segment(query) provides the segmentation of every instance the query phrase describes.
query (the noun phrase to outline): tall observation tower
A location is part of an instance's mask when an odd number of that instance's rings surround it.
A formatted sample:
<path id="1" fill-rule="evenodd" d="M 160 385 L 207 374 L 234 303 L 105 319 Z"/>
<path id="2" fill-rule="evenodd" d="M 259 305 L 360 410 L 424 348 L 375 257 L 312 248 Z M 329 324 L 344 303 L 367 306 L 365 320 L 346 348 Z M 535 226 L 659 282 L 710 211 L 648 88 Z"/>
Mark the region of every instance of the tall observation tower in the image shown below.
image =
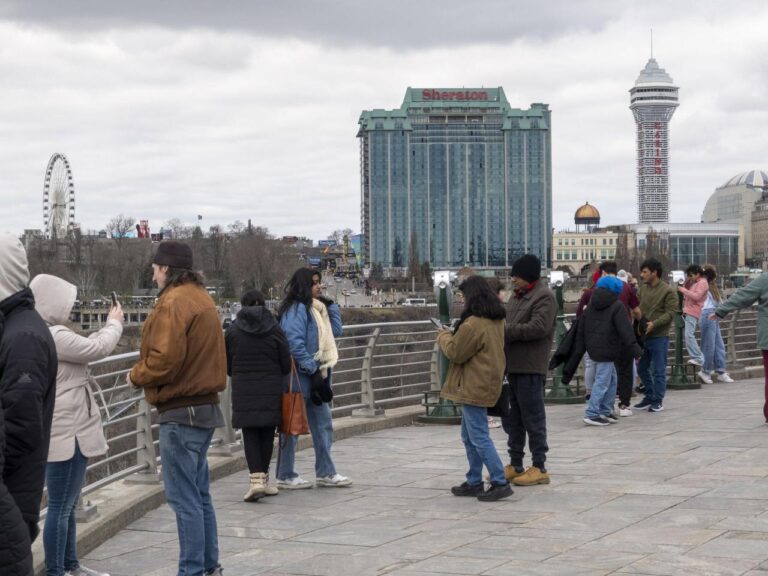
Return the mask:
<path id="1" fill-rule="evenodd" d="M 674 85 L 671 77 L 658 64 L 652 56 L 630 90 L 631 102 L 630 108 L 633 113 L 637 128 L 637 172 L 638 194 L 638 215 L 640 223 L 669 222 L 669 159 L 668 130 L 669 122 L 678 105 L 678 87 Z"/>

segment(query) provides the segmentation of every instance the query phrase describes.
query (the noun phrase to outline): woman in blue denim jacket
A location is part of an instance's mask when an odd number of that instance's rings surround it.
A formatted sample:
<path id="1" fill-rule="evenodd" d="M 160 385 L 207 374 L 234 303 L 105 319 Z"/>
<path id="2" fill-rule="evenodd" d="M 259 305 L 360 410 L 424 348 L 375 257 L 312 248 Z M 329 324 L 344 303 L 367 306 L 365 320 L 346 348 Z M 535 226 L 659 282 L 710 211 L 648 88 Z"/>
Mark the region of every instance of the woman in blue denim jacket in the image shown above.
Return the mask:
<path id="1" fill-rule="evenodd" d="M 286 296 L 279 308 L 280 325 L 286 336 L 291 354 L 297 367 L 315 453 L 315 465 L 316 485 L 320 487 L 335 487 L 348 486 L 352 483 L 350 479 L 337 473 L 331 457 L 331 447 L 333 439 L 332 417 L 329 404 L 333 396 L 331 385 L 331 370 L 338 360 L 335 338 L 342 335 L 342 323 L 338 305 L 322 296 L 320 272 L 306 268 L 300 268 L 292 276 L 285 288 Z M 277 486 L 281 489 L 297 489 L 310 488 L 313 484 L 301 478 L 295 471 L 295 454 L 297 437 L 281 435 L 277 479 Z"/>

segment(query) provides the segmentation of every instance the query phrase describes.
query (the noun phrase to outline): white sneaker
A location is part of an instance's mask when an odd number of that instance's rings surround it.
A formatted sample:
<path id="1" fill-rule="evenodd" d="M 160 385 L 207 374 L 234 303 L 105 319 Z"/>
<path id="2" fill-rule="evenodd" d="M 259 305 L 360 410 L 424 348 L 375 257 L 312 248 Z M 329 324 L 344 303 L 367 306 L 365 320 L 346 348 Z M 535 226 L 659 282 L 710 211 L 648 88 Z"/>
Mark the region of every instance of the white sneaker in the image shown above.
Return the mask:
<path id="1" fill-rule="evenodd" d="M 702 365 L 703 364 L 699 361 L 695 359 L 689 359 L 687 363 L 690 365 L 698 366 L 701 367 Z"/>
<path id="2" fill-rule="evenodd" d="M 103 572 L 99 572 L 86 567 L 80 564 L 78 567 L 72 570 L 65 572 L 65 576 L 111 576 L 107 573 Z"/>
<path id="3" fill-rule="evenodd" d="M 698 378 L 704 383 L 707 384 L 712 384 L 713 382 L 711 375 L 707 373 L 702 370 L 697 373 Z"/>
<path id="4" fill-rule="evenodd" d="M 491 428 L 497 428 L 501 427 L 502 423 L 498 420 L 494 418 L 489 416 L 488 418 L 487 416 L 488 427 Z"/>
<path id="5" fill-rule="evenodd" d="M 279 489 L 291 490 L 300 489 L 307 489 L 313 486 L 311 482 L 305 480 L 298 476 L 288 479 L 278 479 L 276 484 Z"/>
<path id="6" fill-rule="evenodd" d="M 319 487 L 343 487 L 351 485 L 352 483 L 351 479 L 348 478 L 337 473 L 336 475 L 325 477 L 320 477 L 316 478 L 316 485 Z"/>
<path id="7" fill-rule="evenodd" d="M 735 382 L 734 381 L 727 372 L 722 372 L 724 373 L 718 373 L 716 377 L 717 377 L 718 382 L 729 383 Z"/>
<path id="8" fill-rule="evenodd" d="M 631 408 L 628 406 L 624 407 L 620 407 L 618 412 L 620 417 L 629 417 L 633 415 Z"/>

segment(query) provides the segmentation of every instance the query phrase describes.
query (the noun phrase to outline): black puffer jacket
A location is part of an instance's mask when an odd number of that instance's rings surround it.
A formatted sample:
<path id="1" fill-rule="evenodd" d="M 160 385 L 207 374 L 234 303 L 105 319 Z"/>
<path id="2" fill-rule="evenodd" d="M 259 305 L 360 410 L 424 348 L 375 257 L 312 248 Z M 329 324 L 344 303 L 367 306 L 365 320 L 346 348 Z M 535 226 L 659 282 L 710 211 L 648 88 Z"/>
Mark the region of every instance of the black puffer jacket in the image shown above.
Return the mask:
<path id="1" fill-rule="evenodd" d="M 274 316 L 270 311 L 260 306 L 241 308 L 234 323 L 226 331 L 227 371 L 232 380 L 233 426 L 237 428 L 278 426 L 281 421 L 281 412 L 283 383 L 290 372 L 291 358 L 287 341 Z"/>
<path id="2" fill-rule="evenodd" d="M 4 331 L 0 343 L 0 402 L 2 406 L 4 423 L 2 482 L 15 503 L 17 510 L 7 509 L 8 501 L 4 493 L 0 495 L 3 509 L 0 513 L 1 533 L 0 574 L 28 574 L 25 554 L 30 554 L 29 547 L 38 534 L 38 522 L 55 396 L 57 361 L 55 347 L 49 330 L 34 308 L 34 301 L 31 291 L 27 288 L 0 302 L 0 311 L 5 317 Z M 20 520 L 26 531 L 26 538 L 21 542 L 16 526 Z M 7 533 L 19 546 L 8 543 Z"/>

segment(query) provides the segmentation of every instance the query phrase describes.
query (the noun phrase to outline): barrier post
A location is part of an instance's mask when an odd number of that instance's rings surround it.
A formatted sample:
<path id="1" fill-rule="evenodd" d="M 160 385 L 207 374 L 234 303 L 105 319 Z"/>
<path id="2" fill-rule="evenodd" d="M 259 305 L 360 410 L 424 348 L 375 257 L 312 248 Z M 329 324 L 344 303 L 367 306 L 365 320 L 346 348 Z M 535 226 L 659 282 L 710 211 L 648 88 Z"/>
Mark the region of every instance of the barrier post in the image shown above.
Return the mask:
<path id="1" fill-rule="evenodd" d="M 572 404 L 584 402 L 584 395 L 574 392 L 572 388 L 562 383 L 563 367 L 561 363 L 555 370 L 552 377 L 552 385 L 545 395 L 545 404 Z M 563 282 L 559 281 L 555 283 L 555 295 L 558 307 L 558 312 L 556 320 L 555 342 L 558 347 L 566 335 L 568 328 L 565 322 L 564 302 L 563 291 Z"/>
<path id="2" fill-rule="evenodd" d="M 701 388 L 701 384 L 695 380 L 689 380 L 685 373 L 685 366 L 683 358 L 684 326 L 685 324 L 682 311 L 683 301 L 683 296 L 681 292 L 677 290 L 678 302 L 678 308 L 675 314 L 674 324 L 675 340 L 675 360 L 671 371 L 671 375 L 667 385 L 668 389 L 697 389 Z"/>
<path id="3" fill-rule="evenodd" d="M 385 413 L 383 409 L 375 405 L 375 399 L 372 378 L 372 370 L 373 356 L 378 338 L 381 332 L 381 328 L 376 328 L 368 341 L 366 351 L 364 355 L 361 371 L 361 403 L 367 406 L 352 411 L 352 416 L 361 417 L 372 417 L 381 416 Z"/>

